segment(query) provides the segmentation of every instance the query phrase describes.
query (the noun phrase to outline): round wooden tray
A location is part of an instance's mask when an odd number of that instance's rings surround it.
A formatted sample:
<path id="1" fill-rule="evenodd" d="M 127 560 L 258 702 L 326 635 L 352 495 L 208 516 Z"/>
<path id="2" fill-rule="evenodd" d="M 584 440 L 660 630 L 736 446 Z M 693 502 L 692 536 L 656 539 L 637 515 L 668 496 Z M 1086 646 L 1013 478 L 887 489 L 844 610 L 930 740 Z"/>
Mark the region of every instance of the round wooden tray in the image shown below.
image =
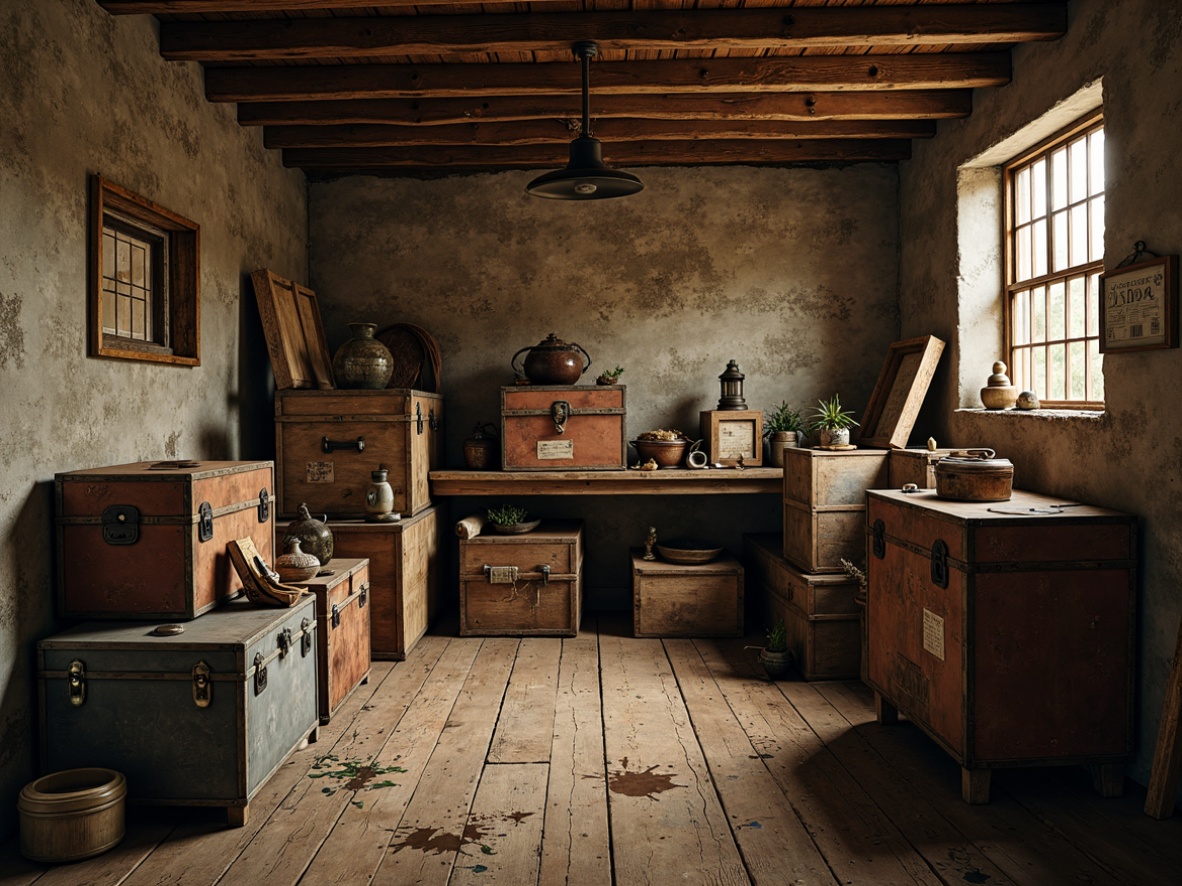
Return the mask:
<path id="1" fill-rule="evenodd" d="M 691 565 L 707 563 L 717 558 L 723 552 L 724 548 L 712 542 L 690 539 L 677 539 L 662 543 L 654 544 L 655 551 L 665 560 L 672 563 L 684 565 Z"/>
<path id="2" fill-rule="evenodd" d="M 541 519 L 513 524 L 502 524 L 488 523 L 494 532 L 500 534 L 523 534 L 533 530 L 540 525 Z"/>

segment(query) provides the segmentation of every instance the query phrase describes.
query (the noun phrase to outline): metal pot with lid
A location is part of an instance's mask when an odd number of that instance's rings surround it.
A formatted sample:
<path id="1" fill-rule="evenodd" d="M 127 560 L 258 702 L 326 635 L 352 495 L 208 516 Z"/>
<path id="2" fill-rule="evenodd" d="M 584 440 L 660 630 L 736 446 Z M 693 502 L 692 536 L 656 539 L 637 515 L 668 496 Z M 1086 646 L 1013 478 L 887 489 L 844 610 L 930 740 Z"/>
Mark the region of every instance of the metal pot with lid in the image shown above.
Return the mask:
<path id="1" fill-rule="evenodd" d="M 517 375 L 524 374 L 532 384 L 547 385 L 574 385 L 591 364 L 591 358 L 581 346 L 558 339 L 555 333 L 550 333 L 543 341 L 531 347 L 527 346 L 516 352 L 511 360 L 511 367 Z M 517 361 L 522 353 L 526 353 L 522 366 L 518 368 Z"/>
<path id="2" fill-rule="evenodd" d="M 955 500 L 985 502 L 1010 500 L 1012 493 L 1014 466 L 1007 458 L 997 458 L 993 449 L 970 449 L 966 450 L 954 450 L 950 455 L 940 459 L 935 466 L 936 493 L 939 498 Z"/>

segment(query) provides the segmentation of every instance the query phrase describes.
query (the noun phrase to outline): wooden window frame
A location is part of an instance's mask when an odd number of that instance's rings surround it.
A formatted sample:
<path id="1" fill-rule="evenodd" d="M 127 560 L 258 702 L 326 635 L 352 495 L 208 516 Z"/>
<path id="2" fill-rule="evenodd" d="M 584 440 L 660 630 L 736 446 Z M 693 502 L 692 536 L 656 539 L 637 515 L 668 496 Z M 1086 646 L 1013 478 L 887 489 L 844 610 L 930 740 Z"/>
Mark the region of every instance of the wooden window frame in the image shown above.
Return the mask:
<path id="1" fill-rule="evenodd" d="M 1049 289 L 1053 284 L 1061 282 L 1067 287 L 1071 278 L 1084 277 L 1097 276 L 1104 272 L 1103 256 L 1056 271 L 1052 270 L 1053 246 L 1051 227 L 1051 202 L 1048 195 L 1047 273 L 1017 283 L 1017 258 L 1014 247 L 1015 213 L 1015 171 L 1042 156 L 1048 157 L 1058 148 L 1096 129 L 1103 129 L 1103 112 L 1097 109 L 1058 131 L 1004 164 L 1003 169 L 1003 259 L 1004 263 L 1003 308 L 1003 327 L 1006 358 L 1015 384 L 1019 384 L 1015 348 L 1025 346 L 1015 344 L 1013 303 L 1017 291 L 1039 288 Z M 1040 405 L 1044 408 L 1086 410 L 1104 410 L 1104 400 L 1044 398 L 1040 396 Z M 1096 335 L 1090 335 L 1085 321 L 1084 336 L 1072 336 L 1066 318 L 1063 342 L 1067 347 L 1073 342 L 1084 341 L 1086 351 L 1087 342 L 1095 340 L 1099 346 L 1100 331 L 1097 324 Z M 1052 177 L 1047 175 L 1048 191 L 1052 185 Z M 1097 371 L 1102 374 L 1103 354 Z M 1093 198 L 1089 187 L 1088 202 Z M 1022 383 L 1022 388 L 1030 387 L 1029 383 Z"/>
<path id="2" fill-rule="evenodd" d="M 91 356 L 190 366 L 200 366 L 199 225 L 98 175 L 91 178 L 91 216 L 89 309 L 90 321 L 89 352 Z M 112 296 L 103 290 L 103 230 L 108 218 L 122 227 L 141 228 L 146 235 L 162 236 L 165 240 L 166 267 L 153 286 L 153 299 L 163 299 L 163 303 L 154 307 L 155 315 L 164 322 L 164 345 L 127 338 L 103 332 L 103 319 L 106 302 Z"/>

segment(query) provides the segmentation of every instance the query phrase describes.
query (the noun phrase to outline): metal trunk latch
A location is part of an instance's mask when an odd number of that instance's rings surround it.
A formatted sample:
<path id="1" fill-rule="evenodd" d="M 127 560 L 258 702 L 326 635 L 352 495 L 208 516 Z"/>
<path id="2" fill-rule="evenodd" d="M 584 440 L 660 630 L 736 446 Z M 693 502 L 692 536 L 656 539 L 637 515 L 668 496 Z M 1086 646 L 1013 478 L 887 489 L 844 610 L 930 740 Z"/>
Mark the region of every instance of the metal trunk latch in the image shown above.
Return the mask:
<path id="1" fill-rule="evenodd" d="M 264 659 L 261 653 L 256 653 L 254 660 L 254 693 L 256 696 L 266 689 L 267 682 L 267 669 L 264 663 Z"/>
<path id="2" fill-rule="evenodd" d="M 948 586 L 949 580 L 947 559 L 948 555 L 948 547 L 944 541 L 937 539 L 934 543 L 931 550 L 931 580 L 938 587 L 945 590 Z"/>
<path id="3" fill-rule="evenodd" d="M 418 435 L 422 435 L 424 431 L 424 420 L 420 402 L 416 402 L 415 406 L 416 420 L 416 432 Z"/>
<path id="4" fill-rule="evenodd" d="M 363 582 L 360 588 L 360 593 L 358 607 L 363 608 L 367 605 L 368 591 L 369 593 L 370 586 L 368 582 Z"/>
<path id="5" fill-rule="evenodd" d="M 207 501 L 201 503 L 198 509 L 198 538 L 200 542 L 207 542 L 212 540 L 214 532 L 214 519 L 212 505 Z"/>
<path id="6" fill-rule="evenodd" d="M 84 703 L 86 696 L 86 686 L 85 665 L 81 660 L 75 659 L 70 664 L 68 670 L 68 688 L 70 703 L 74 706 L 80 706 Z"/>
<path id="7" fill-rule="evenodd" d="M 127 545 L 134 544 L 138 539 L 138 531 L 140 515 L 136 507 L 129 505 L 113 505 L 104 509 L 101 516 L 103 538 L 106 543 L 112 545 Z"/>
<path id="8" fill-rule="evenodd" d="M 312 646 L 311 621 L 307 618 L 301 619 L 301 629 L 302 633 L 301 640 L 301 656 L 306 657 L 311 650 Z"/>
<path id="9" fill-rule="evenodd" d="M 548 565 L 541 565 L 542 581 L 542 586 L 544 587 L 548 585 L 549 578 L 551 573 L 551 567 Z"/>
<path id="10" fill-rule="evenodd" d="M 338 604 L 334 603 L 331 610 L 331 625 L 335 630 L 340 624 L 340 609 Z"/>
<path id="11" fill-rule="evenodd" d="M 433 405 L 430 409 L 428 423 L 430 430 L 434 432 L 439 430 L 439 421 L 435 413 Z"/>
<path id="12" fill-rule="evenodd" d="M 293 633 L 290 627 L 286 627 L 281 630 L 277 637 L 278 653 L 281 660 L 286 657 L 293 644 Z"/>
<path id="13" fill-rule="evenodd" d="M 886 550 L 885 533 L 885 526 L 883 521 L 880 519 L 873 522 L 872 529 L 872 553 L 878 559 L 884 559 Z"/>
<path id="14" fill-rule="evenodd" d="M 565 425 L 569 420 L 573 412 L 571 405 L 568 401 L 563 400 L 553 401 L 551 408 L 551 417 L 553 421 L 556 433 L 561 434 L 565 433 Z"/>
<path id="15" fill-rule="evenodd" d="M 192 668 L 192 683 L 193 699 L 196 706 L 200 708 L 205 708 L 210 706 L 212 699 L 212 684 L 209 667 L 204 661 L 200 661 Z"/>
<path id="16" fill-rule="evenodd" d="M 270 495 L 268 490 L 265 488 L 259 491 L 258 520 L 259 523 L 265 523 L 269 520 L 270 512 Z"/>

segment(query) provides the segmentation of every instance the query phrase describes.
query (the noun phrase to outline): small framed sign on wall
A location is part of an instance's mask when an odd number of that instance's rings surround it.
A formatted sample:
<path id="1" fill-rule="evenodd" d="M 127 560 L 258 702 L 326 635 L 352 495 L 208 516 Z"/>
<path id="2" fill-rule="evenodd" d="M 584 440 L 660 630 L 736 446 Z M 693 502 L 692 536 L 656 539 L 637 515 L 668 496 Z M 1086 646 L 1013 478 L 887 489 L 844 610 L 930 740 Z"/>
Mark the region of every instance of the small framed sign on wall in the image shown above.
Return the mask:
<path id="1" fill-rule="evenodd" d="M 1141 259 L 1146 252 L 1144 242 L 1138 241 L 1133 254 L 1113 270 L 1100 276 L 1100 320 L 1101 332 L 1099 347 L 1101 353 L 1158 349 L 1178 347 L 1178 255 L 1170 255 Z"/>

